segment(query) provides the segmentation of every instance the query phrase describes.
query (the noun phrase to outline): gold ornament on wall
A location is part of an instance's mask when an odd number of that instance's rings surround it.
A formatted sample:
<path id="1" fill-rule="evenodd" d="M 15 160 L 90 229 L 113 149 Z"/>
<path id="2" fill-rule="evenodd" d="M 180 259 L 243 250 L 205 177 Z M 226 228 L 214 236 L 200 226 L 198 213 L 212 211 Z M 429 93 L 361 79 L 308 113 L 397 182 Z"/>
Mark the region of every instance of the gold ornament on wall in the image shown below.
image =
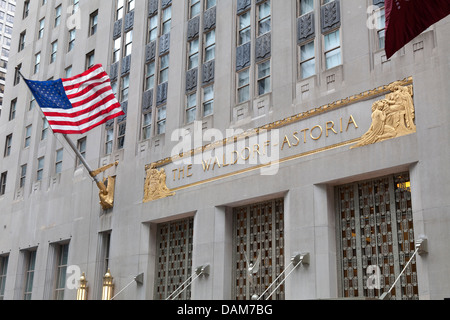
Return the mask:
<path id="1" fill-rule="evenodd" d="M 157 170 L 155 164 L 145 166 L 146 171 L 146 175 L 144 191 L 144 198 L 143 203 L 153 201 L 175 195 L 175 192 L 173 192 L 167 187 L 166 182 L 166 174 L 164 169 Z"/>
<path id="2" fill-rule="evenodd" d="M 351 149 L 367 145 L 402 136 L 416 132 L 415 119 L 415 112 L 413 100 L 413 85 L 403 86 L 401 82 L 394 82 L 387 87 L 391 92 L 386 95 L 384 99 L 375 101 L 372 106 L 372 124 L 368 131 L 363 135 L 358 143 L 350 148 Z"/>

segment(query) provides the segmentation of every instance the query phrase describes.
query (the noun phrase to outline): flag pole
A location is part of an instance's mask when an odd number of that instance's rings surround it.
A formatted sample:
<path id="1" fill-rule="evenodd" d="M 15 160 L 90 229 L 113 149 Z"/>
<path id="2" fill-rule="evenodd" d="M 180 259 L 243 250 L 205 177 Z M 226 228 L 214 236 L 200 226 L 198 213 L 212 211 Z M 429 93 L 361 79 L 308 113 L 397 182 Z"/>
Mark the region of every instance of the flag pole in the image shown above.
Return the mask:
<path id="1" fill-rule="evenodd" d="M 90 176 L 97 185 L 102 191 L 106 192 L 106 188 L 104 184 L 100 182 L 96 176 L 92 173 L 94 172 L 78 149 L 73 142 L 66 134 L 62 134 L 63 137 L 68 144 L 89 173 Z M 25 78 L 20 71 L 20 68 L 17 67 L 15 68 L 18 73 L 24 80 L 27 85 Z M 44 117 L 45 117 L 41 109 L 40 111 Z"/>

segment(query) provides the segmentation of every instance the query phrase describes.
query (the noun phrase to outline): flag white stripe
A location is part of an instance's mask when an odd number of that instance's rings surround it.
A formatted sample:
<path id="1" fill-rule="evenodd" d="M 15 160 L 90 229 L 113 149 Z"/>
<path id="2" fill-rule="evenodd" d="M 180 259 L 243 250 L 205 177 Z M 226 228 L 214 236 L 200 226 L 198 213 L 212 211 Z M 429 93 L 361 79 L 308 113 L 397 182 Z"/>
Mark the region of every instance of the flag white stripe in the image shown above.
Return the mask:
<path id="1" fill-rule="evenodd" d="M 56 130 L 73 131 L 81 131 L 94 125 L 113 115 L 115 115 L 121 112 L 121 110 L 114 109 L 114 110 L 107 114 L 100 116 L 93 120 L 87 123 L 80 125 L 68 126 L 70 125 L 51 125 L 52 129 Z"/>
<path id="2" fill-rule="evenodd" d="M 59 113 L 58 115 L 46 116 L 47 120 L 50 121 L 60 121 L 71 122 L 76 123 L 95 115 L 100 113 L 102 111 L 106 110 L 110 107 L 116 103 L 114 101 L 110 101 L 106 104 L 101 106 L 102 107 L 97 108 L 91 112 L 77 117 L 71 118 L 64 115 L 68 113 Z M 121 109 L 118 105 L 117 108 L 112 109 L 120 111 Z M 53 111 L 48 111 L 43 109 L 44 114 L 46 114 L 46 112 L 51 112 Z"/>
<path id="3" fill-rule="evenodd" d="M 104 77 L 99 79 L 95 79 L 87 81 L 79 87 L 74 89 L 68 89 L 70 90 L 65 89 L 66 95 L 68 96 L 76 94 L 81 91 L 85 89 L 87 86 L 92 85 L 96 85 L 106 83 L 110 84 L 108 76 L 106 76 Z"/>
<path id="4" fill-rule="evenodd" d="M 79 84 L 83 82 L 87 81 L 93 77 L 105 71 L 102 69 L 104 68 L 100 67 L 97 69 L 92 71 L 86 75 L 82 77 L 72 80 L 70 80 L 62 79 L 63 85 L 65 87 Z"/>
<path id="5" fill-rule="evenodd" d="M 109 83 L 106 83 L 102 85 L 96 87 L 94 92 L 90 91 L 78 97 L 73 98 L 69 98 L 69 101 L 73 104 L 86 100 L 94 94 L 95 94 L 95 91 L 99 91 L 109 86 Z M 98 99 L 102 100 L 104 98 L 112 94 L 114 94 L 110 90 L 103 93 L 97 98 L 90 101 L 87 103 L 94 104 L 95 104 Z"/>

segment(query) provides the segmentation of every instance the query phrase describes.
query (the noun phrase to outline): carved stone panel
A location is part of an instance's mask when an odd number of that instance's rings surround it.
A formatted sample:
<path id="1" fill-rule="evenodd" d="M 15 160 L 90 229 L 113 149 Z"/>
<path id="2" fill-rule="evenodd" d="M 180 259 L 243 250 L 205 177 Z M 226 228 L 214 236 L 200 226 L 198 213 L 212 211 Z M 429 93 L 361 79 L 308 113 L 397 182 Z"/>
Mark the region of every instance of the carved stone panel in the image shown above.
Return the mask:
<path id="1" fill-rule="evenodd" d="M 118 20 L 114 23 L 113 35 L 113 38 L 114 40 L 120 37 L 121 36 L 122 28 L 122 19 Z"/>
<path id="2" fill-rule="evenodd" d="M 172 1 L 173 0 L 163 0 L 161 1 L 161 5 L 162 9 L 164 9 L 170 5 L 171 5 Z"/>
<path id="3" fill-rule="evenodd" d="M 128 55 L 122 59 L 122 64 L 121 73 L 122 75 L 125 74 L 130 71 L 131 63 L 131 55 Z"/>
<path id="4" fill-rule="evenodd" d="M 305 42 L 314 38 L 315 34 L 315 23 L 314 12 L 310 12 L 310 13 L 303 15 L 297 19 L 297 42 L 300 43 Z"/>
<path id="5" fill-rule="evenodd" d="M 271 53 L 271 33 L 267 33 L 257 38 L 256 41 L 255 55 L 256 59 L 257 62 L 269 57 L 270 57 Z"/>
<path id="6" fill-rule="evenodd" d="M 237 13 L 239 14 L 244 11 L 251 7 L 251 0 L 237 0 Z"/>
<path id="7" fill-rule="evenodd" d="M 169 82 L 165 82 L 161 84 L 160 84 L 157 89 L 157 93 L 156 102 L 157 106 L 158 106 L 165 103 L 167 101 L 168 83 Z"/>
<path id="8" fill-rule="evenodd" d="M 250 43 L 246 43 L 246 44 L 240 46 L 236 48 L 236 71 L 238 71 L 246 67 L 250 66 L 251 52 L 251 47 Z"/>
<path id="9" fill-rule="evenodd" d="M 187 37 L 187 41 L 190 41 L 198 37 L 199 35 L 200 17 L 201 16 L 197 16 L 190 20 L 189 20 L 188 24 Z"/>
<path id="10" fill-rule="evenodd" d="M 335 28 L 339 27 L 341 22 L 340 7 L 340 1 L 338 0 L 334 0 L 336 1 L 332 1 L 327 4 L 322 6 L 321 9 L 321 19 L 322 33 L 324 33 Z"/>
<path id="11" fill-rule="evenodd" d="M 158 11 L 158 0 L 149 0 L 148 13 L 149 16 L 151 16 L 155 15 Z"/>
<path id="12" fill-rule="evenodd" d="M 186 73 L 186 92 L 189 92 L 196 89 L 197 85 L 198 73 L 198 68 L 193 68 L 195 69 L 188 70 Z"/>
<path id="13" fill-rule="evenodd" d="M 115 62 L 117 63 L 112 64 L 110 68 L 110 72 L 109 75 L 111 80 L 115 80 L 117 77 L 118 76 L 119 62 Z"/>
<path id="14" fill-rule="evenodd" d="M 211 60 L 203 64 L 202 69 L 202 85 L 204 85 L 214 81 L 215 73 L 215 60 Z"/>
<path id="15" fill-rule="evenodd" d="M 151 42 L 146 45 L 145 54 L 146 58 L 146 62 L 148 62 L 154 59 L 155 59 L 156 53 L 156 40 Z"/>
<path id="16" fill-rule="evenodd" d="M 170 33 L 169 33 L 161 36 L 160 39 L 159 54 L 162 55 L 168 52 L 170 48 Z"/>
<path id="17" fill-rule="evenodd" d="M 204 16 L 204 24 L 203 31 L 206 32 L 211 30 L 215 27 L 216 23 L 216 6 L 215 6 L 205 11 Z"/>
<path id="18" fill-rule="evenodd" d="M 142 106 L 142 112 L 144 113 L 151 109 L 153 102 L 153 89 L 149 89 L 143 93 Z"/>
<path id="19" fill-rule="evenodd" d="M 132 29 L 134 24 L 134 10 L 130 12 L 125 16 L 125 20 L 124 31 L 126 32 Z"/>

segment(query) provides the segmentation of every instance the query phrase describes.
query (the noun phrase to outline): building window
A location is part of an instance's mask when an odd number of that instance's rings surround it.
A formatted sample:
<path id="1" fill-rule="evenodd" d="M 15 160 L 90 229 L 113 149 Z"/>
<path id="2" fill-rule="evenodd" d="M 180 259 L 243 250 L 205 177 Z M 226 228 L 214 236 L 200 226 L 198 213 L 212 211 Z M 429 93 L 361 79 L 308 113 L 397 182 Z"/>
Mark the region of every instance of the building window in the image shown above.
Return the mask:
<path id="1" fill-rule="evenodd" d="M 73 0 L 72 11 L 72 15 L 76 13 L 78 11 L 79 7 L 79 0 Z"/>
<path id="2" fill-rule="evenodd" d="M 205 11 L 215 6 L 216 6 L 216 0 L 206 0 L 205 5 Z"/>
<path id="3" fill-rule="evenodd" d="M 408 173 L 398 174 L 336 187 L 336 204 L 338 244 L 339 290 L 341 297 L 355 297 L 378 298 L 390 289 L 405 267 L 406 269 L 398 283 L 391 292 L 391 299 L 408 300 L 418 299 L 418 287 L 416 263 L 415 259 L 406 267 L 415 250 L 414 230 L 411 199 L 411 187 Z M 374 283 L 368 283 L 368 275 L 374 274 L 371 270 L 375 271 L 376 278 Z"/>
<path id="4" fill-rule="evenodd" d="M 314 9 L 314 0 L 300 0 L 299 11 L 299 16 L 306 14 L 313 11 Z"/>
<path id="5" fill-rule="evenodd" d="M 186 219 L 160 224 L 157 227 L 157 242 L 156 251 L 157 259 L 155 281 L 155 291 L 154 296 L 155 300 L 162 300 L 168 298 L 176 290 L 191 276 L 192 272 L 193 228 L 193 218 Z M 175 294 L 170 297 L 188 301 L 191 297 L 191 290 L 189 285 L 180 295 Z M 176 254 L 171 253 L 176 252 Z"/>
<path id="6" fill-rule="evenodd" d="M 39 23 L 38 39 L 39 39 L 43 38 L 44 34 L 45 22 L 45 18 L 44 18 L 40 20 Z"/>
<path id="7" fill-rule="evenodd" d="M 148 35 L 148 42 L 152 42 L 152 41 L 156 40 L 157 36 L 158 16 L 157 15 L 153 15 L 153 16 L 149 18 Z"/>
<path id="8" fill-rule="evenodd" d="M 41 181 L 43 177 L 43 173 L 44 167 L 45 159 L 46 158 L 42 157 L 38 159 L 38 160 L 37 172 L 36 181 Z"/>
<path id="9" fill-rule="evenodd" d="M 148 112 L 143 115 L 142 135 L 142 139 L 145 140 L 150 138 L 151 136 L 152 115 L 152 113 L 150 112 Z"/>
<path id="10" fill-rule="evenodd" d="M 118 62 L 120 60 L 121 42 L 122 37 L 120 37 L 114 40 L 113 55 L 112 63 Z"/>
<path id="11" fill-rule="evenodd" d="M 258 8 L 258 35 L 261 35 L 271 31 L 271 5 L 270 0 L 268 0 L 257 6 L 259 7 Z"/>
<path id="12" fill-rule="evenodd" d="M 123 149 L 125 140 L 126 128 L 126 122 L 121 122 L 123 123 L 118 124 L 118 128 L 117 145 L 117 149 Z"/>
<path id="13" fill-rule="evenodd" d="M 87 142 L 87 138 L 85 137 L 80 139 L 79 139 L 77 143 L 77 148 L 80 153 L 84 159 L 85 157 L 86 159 L 86 152 Z M 81 162 L 77 156 L 76 158 L 76 166 L 78 167 L 81 163 Z"/>
<path id="14" fill-rule="evenodd" d="M 324 36 L 325 57 L 326 69 L 328 69 L 332 68 L 341 64 L 341 54 L 340 39 L 339 30 L 335 31 L 325 35 Z"/>
<path id="15" fill-rule="evenodd" d="M 151 62 L 149 62 L 146 66 L 146 70 L 145 87 L 145 91 L 153 88 L 154 87 L 155 71 L 155 62 L 153 61 Z"/>
<path id="16" fill-rule="evenodd" d="M 23 31 L 20 35 L 19 42 L 19 46 L 18 50 L 19 52 L 23 50 L 25 46 L 26 36 L 26 31 Z"/>
<path id="17" fill-rule="evenodd" d="M 199 14 L 201 10 L 201 4 L 200 0 L 189 0 L 190 2 L 190 19 L 198 15 L 200 15 Z"/>
<path id="18" fill-rule="evenodd" d="M 163 35 L 169 33 L 171 28 L 172 8 L 171 6 L 170 6 L 162 10 L 162 27 L 161 34 Z"/>
<path id="19" fill-rule="evenodd" d="M 160 71 L 159 84 L 163 83 L 168 81 L 169 67 L 169 54 L 166 54 L 160 57 Z"/>
<path id="20" fill-rule="evenodd" d="M 63 149 L 60 149 L 56 151 L 55 169 L 55 174 L 58 174 L 62 172 L 63 158 Z"/>
<path id="21" fill-rule="evenodd" d="M 258 86 L 258 95 L 262 95 L 267 93 L 271 91 L 271 84 L 270 77 L 271 73 L 271 69 L 270 65 L 272 61 L 268 60 L 267 61 L 260 63 L 257 65 L 258 73 L 257 88 Z"/>
<path id="22" fill-rule="evenodd" d="M 12 141 L 13 134 L 8 134 L 10 135 L 6 136 L 5 144 L 4 157 L 8 157 L 11 153 L 11 149 Z"/>
<path id="23" fill-rule="evenodd" d="M 238 90 L 237 88 L 238 94 L 237 93 L 238 99 L 238 103 L 241 103 L 249 100 L 250 96 L 250 84 L 249 79 L 250 81 L 249 74 L 249 70 L 248 68 L 238 73 Z"/>
<path id="24" fill-rule="evenodd" d="M 52 50 L 50 60 L 50 64 L 56 61 L 57 51 L 58 45 L 58 41 L 54 41 L 51 45 L 52 46 Z"/>
<path id="25" fill-rule="evenodd" d="M 2 300 L 4 299 L 5 289 L 6 279 L 8 264 L 9 256 L 0 256 L 0 300 Z"/>
<path id="26" fill-rule="evenodd" d="M 238 40 L 238 45 L 242 45 L 251 41 L 251 18 L 250 11 L 248 11 L 238 16 L 239 23 Z"/>
<path id="27" fill-rule="evenodd" d="M 30 146 L 31 142 L 32 126 L 33 125 L 30 125 L 26 127 L 25 131 L 25 135 L 24 148 L 26 148 Z"/>
<path id="28" fill-rule="evenodd" d="M 209 115 L 213 114 L 214 108 L 214 85 L 206 86 L 203 90 L 203 116 L 205 117 Z"/>
<path id="29" fill-rule="evenodd" d="M 189 49 L 188 66 L 188 70 L 198 67 L 198 63 L 199 57 L 198 59 L 199 53 L 199 40 L 198 38 L 189 42 Z"/>
<path id="30" fill-rule="evenodd" d="M 24 253 L 25 265 L 25 285 L 24 289 L 23 298 L 25 300 L 31 300 L 35 268 L 36 256 L 37 251 L 35 250 L 31 250 L 33 251 L 25 251 Z"/>
<path id="31" fill-rule="evenodd" d="M 215 35 L 215 30 L 213 30 L 205 34 L 205 38 L 204 45 L 205 46 L 204 53 L 204 62 L 206 62 L 215 59 L 215 42 L 216 44 Z"/>
<path id="32" fill-rule="evenodd" d="M 94 67 L 95 61 L 95 52 L 94 50 L 90 52 L 86 55 L 86 69 L 88 69 L 92 67 L 93 65 Z"/>
<path id="33" fill-rule="evenodd" d="M 116 21 L 122 19 L 124 14 L 124 0 L 117 0 L 116 3 L 117 3 L 116 10 Z"/>
<path id="34" fill-rule="evenodd" d="M 21 76 L 20 76 L 19 72 L 22 66 L 22 64 L 18 64 L 16 70 L 15 68 L 14 82 L 13 84 L 14 86 L 20 83 Z M 8 66 L 4 66 L 6 70 L 6 68 Z"/>
<path id="35" fill-rule="evenodd" d="M 113 149 L 114 131 L 114 129 L 112 128 L 107 128 L 106 133 L 105 151 L 105 154 L 111 154 Z"/>
<path id="36" fill-rule="evenodd" d="M 72 68 L 73 70 L 72 66 L 68 66 L 65 70 L 65 77 L 68 78 L 72 77 Z"/>
<path id="37" fill-rule="evenodd" d="M 56 273 L 55 292 L 54 296 L 55 300 L 64 300 L 64 292 L 66 285 L 66 278 L 68 262 L 68 258 L 69 244 L 59 244 L 57 247 L 57 258 Z"/>
<path id="38" fill-rule="evenodd" d="M 125 43 L 124 52 L 124 56 L 127 56 L 131 54 L 132 52 L 132 48 L 133 34 L 133 30 L 131 30 L 125 33 Z"/>
<path id="39" fill-rule="evenodd" d="M 127 0 L 127 12 L 129 12 L 133 10 L 134 10 L 135 6 L 135 0 Z"/>
<path id="40" fill-rule="evenodd" d="M 286 255 L 284 243 L 284 199 L 278 199 L 265 202 L 259 203 L 233 209 L 233 254 L 232 258 L 233 272 L 233 294 L 232 298 L 238 300 L 250 300 L 253 295 L 261 296 L 266 289 L 270 285 L 276 280 L 271 289 L 277 289 L 270 298 L 274 300 L 283 300 L 285 296 L 284 276 L 278 277 L 284 269 L 285 255 Z M 249 276 L 247 269 L 250 263 L 256 264 L 259 260 L 259 270 L 254 274 Z M 263 298 L 266 299 L 272 290 L 269 290 Z"/>
<path id="41" fill-rule="evenodd" d="M 11 121 L 15 119 L 16 112 L 17 100 L 18 99 L 15 99 L 11 101 L 9 117 L 9 121 Z"/>
<path id="42" fill-rule="evenodd" d="M 300 47 L 300 70 L 301 78 L 304 79 L 309 77 L 313 75 L 315 75 L 315 50 L 314 41 L 305 44 Z"/>
<path id="43" fill-rule="evenodd" d="M 49 124 L 46 118 L 44 118 L 43 121 L 43 125 L 41 135 L 41 140 L 45 140 L 47 138 L 49 129 Z"/>
<path id="44" fill-rule="evenodd" d="M 60 5 L 55 8 L 55 22 L 54 26 L 56 27 L 60 25 L 61 20 L 62 6 L 63 5 Z"/>
<path id="45" fill-rule="evenodd" d="M 378 49 L 384 49 L 385 47 L 385 31 L 386 33 L 385 26 L 386 19 L 385 16 L 385 7 L 378 9 L 379 11 L 376 15 L 377 19 L 376 21 L 377 31 L 378 45 Z"/>
<path id="46" fill-rule="evenodd" d="M 194 91 L 194 93 L 190 94 L 187 96 L 186 111 L 186 123 L 190 123 L 196 120 L 197 100 L 197 95 Z"/>
<path id="47" fill-rule="evenodd" d="M 24 19 L 28 16 L 30 7 L 30 0 L 25 0 L 24 2 L 23 15 L 23 19 Z"/>
<path id="48" fill-rule="evenodd" d="M 19 183 L 19 187 L 22 188 L 25 186 L 26 177 L 27 169 L 27 164 L 21 166 L 20 175 Z"/>
<path id="49" fill-rule="evenodd" d="M 163 107 L 159 107 L 157 113 L 157 134 L 163 134 L 165 133 L 166 123 L 166 106 L 161 106 Z"/>
<path id="50" fill-rule="evenodd" d="M 129 86 L 129 74 L 123 76 L 121 82 L 121 102 L 126 101 L 128 100 Z"/>
<path id="51" fill-rule="evenodd" d="M 75 28 L 69 31 L 68 53 L 69 52 L 74 48 L 75 41 L 76 37 L 76 30 Z"/>
<path id="52" fill-rule="evenodd" d="M 3 172 L 0 177 L 0 196 L 5 194 L 6 190 L 7 174 L 7 172 Z"/>
<path id="53" fill-rule="evenodd" d="M 90 18 L 89 35 L 90 36 L 94 35 L 96 33 L 98 24 L 98 10 L 94 11 L 96 12 L 91 13 Z"/>
<path id="54" fill-rule="evenodd" d="M 34 73 L 35 74 L 37 74 L 39 72 L 40 66 L 41 54 L 40 52 L 35 55 Z"/>

